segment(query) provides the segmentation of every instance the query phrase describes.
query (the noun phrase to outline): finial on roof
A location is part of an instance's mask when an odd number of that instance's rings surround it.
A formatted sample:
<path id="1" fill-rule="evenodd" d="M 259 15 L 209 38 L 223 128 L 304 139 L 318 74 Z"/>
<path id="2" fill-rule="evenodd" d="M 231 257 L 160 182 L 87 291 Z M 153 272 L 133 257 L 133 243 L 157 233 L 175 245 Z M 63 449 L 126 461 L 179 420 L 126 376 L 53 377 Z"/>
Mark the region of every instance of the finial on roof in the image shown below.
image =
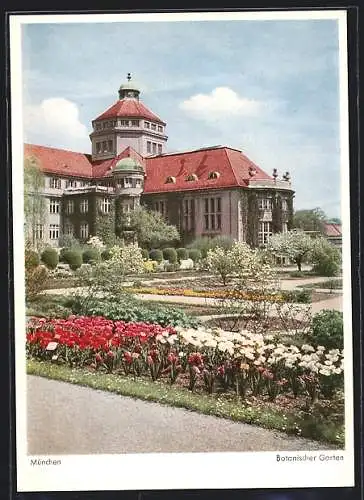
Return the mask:
<path id="1" fill-rule="evenodd" d="M 131 73 L 129 73 L 128 72 L 127 77 L 128 82 L 130 82 L 131 78 Z"/>

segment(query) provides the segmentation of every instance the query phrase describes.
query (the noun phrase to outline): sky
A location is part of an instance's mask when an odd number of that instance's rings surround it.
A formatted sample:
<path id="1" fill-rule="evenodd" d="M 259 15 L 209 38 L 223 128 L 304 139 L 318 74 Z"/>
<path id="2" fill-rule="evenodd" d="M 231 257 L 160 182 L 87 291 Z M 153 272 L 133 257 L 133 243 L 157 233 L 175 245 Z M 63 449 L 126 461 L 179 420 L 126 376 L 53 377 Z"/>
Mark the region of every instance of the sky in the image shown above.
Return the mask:
<path id="1" fill-rule="evenodd" d="M 91 121 L 118 100 L 118 87 L 126 81 L 126 75 L 129 71 L 141 90 L 141 100 L 167 124 L 167 151 L 181 151 L 216 145 L 225 145 L 241 150 L 270 175 L 275 167 L 280 177 L 289 170 L 296 193 L 295 210 L 322 207 L 329 217 L 340 217 L 340 146 L 338 25 L 336 20 L 213 21 L 62 24 L 31 24 L 22 26 L 22 45 L 24 132 L 26 142 L 90 153 Z"/>

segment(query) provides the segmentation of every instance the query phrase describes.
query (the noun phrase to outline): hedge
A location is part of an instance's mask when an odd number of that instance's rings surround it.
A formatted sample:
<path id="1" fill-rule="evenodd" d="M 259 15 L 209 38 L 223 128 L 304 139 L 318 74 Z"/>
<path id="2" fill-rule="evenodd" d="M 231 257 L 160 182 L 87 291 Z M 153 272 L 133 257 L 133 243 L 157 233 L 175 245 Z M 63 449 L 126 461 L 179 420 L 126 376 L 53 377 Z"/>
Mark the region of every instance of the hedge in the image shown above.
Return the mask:
<path id="1" fill-rule="evenodd" d="M 156 249 L 149 251 L 149 258 L 154 261 L 157 261 L 158 263 L 162 262 L 163 258 L 163 254 L 161 250 L 157 249 Z"/>
<path id="2" fill-rule="evenodd" d="M 177 261 L 177 253 L 175 249 L 173 248 L 167 248 L 163 249 L 163 256 L 164 260 L 168 260 L 170 262 L 168 263 L 175 264 Z"/>
<path id="3" fill-rule="evenodd" d="M 58 251 L 53 248 L 47 248 L 42 252 L 41 257 L 41 261 L 45 264 L 48 269 L 54 269 L 57 267 L 59 260 Z"/>
<path id="4" fill-rule="evenodd" d="M 176 253 L 177 251 L 177 255 L 178 261 L 184 260 L 188 259 L 188 250 L 185 248 L 177 248 Z"/>

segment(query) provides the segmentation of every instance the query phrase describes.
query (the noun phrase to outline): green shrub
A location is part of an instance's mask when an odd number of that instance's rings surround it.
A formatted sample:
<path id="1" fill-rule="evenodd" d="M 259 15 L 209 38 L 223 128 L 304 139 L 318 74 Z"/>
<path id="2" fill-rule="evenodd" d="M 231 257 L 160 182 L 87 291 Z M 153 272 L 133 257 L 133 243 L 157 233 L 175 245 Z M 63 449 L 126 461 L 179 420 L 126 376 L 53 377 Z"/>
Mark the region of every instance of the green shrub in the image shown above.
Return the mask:
<path id="1" fill-rule="evenodd" d="M 342 349 L 343 347 L 343 316 L 342 312 L 335 310 L 323 310 L 313 316 L 312 323 L 312 337 L 311 342 L 315 345 L 321 345 L 328 349 L 335 349 L 333 348 Z"/>
<path id="2" fill-rule="evenodd" d="M 234 241 L 231 237 L 224 235 L 220 235 L 222 236 L 217 236 L 212 239 L 210 243 L 210 249 L 215 249 L 213 248 L 219 247 L 224 249 L 227 250 L 231 249 L 234 243 Z"/>
<path id="3" fill-rule="evenodd" d="M 82 253 L 74 250 L 68 250 L 64 252 L 64 256 L 63 256 L 65 263 L 69 264 L 70 269 L 74 270 L 74 271 L 81 267 L 82 263 Z"/>
<path id="4" fill-rule="evenodd" d="M 197 319 L 188 315 L 183 311 L 173 306 L 154 304 L 147 304 L 129 295 L 113 302 L 101 299 L 92 299 L 86 302 L 76 297 L 72 297 L 65 301 L 65 307 L 70 307 L 73 313 L 94 316 L 102 316 L 112 320 L 120 320 L 128 322 L 141 322 L 158 324 L 164 327 L 168 326 L 197 327 L 199 323 Z"/>
<path id="5" fill-rule="evenodd" d="M 284 301 L 288 302 L 305 303 L 311 303 L 312 299 L 312 294 L 310 289 L 303 289 L 301 290 L 294 290 L 286 291 L 284 290 L 279 292 L 279 296 L 280 294 L 282 296 Z"/>
<path id="6" fill-rule="evenodd" d="M 179 267 L 178 263 L 169 263 L 171 262 L 167 263 L 165 267 L 165 271 L 170 272 L 174 272 L 178 270 L 179 268 Z"/>
<path id="7" fill-rule="evenodd" d="M 142 256 L 142 257 L 144 260 L 148 260 L 149 258 L 149 253 L 147 249 L 142 248 L 141 250 Z"/>
<path id="8" fill-rule="evenodd" d="M 31 300 L 35 298 L 44 290 L 48 276 L 47 269 L 43 266 L 38 265 L 34 267 L 26 268 L 25 273 L 25 286 L 26 296 L 27 300 Z"/>
<path id="9" fill-rule="evenodd" d="M 154 249 L 149 252 L 149 258 L 154 261 L 157 261 L 158 263 L 162 262 L 163 258 L 163 254 L 161 250 L 157 249 Z"/>
<path id="10" fill-rule="evenodd" d="M 188 249 L 188 258 L 192 259 L 194 263 L 202 259 L 202 254 L 200 250 L 199 249 L 191 248 L 192 249 Z"/>
<path id="11" fill-rule="evenodd" d="M 42 252 L 41 257 L 41 261 L 45 264 L 48 269 L 54 269 L 57 267 L 59 260 L 58 252 L 53 248 L 47 248 Z"/>
<path id="12" fill-rule="evenodd" d="M 185 248 L 177 248 L 176 253 L 177 251 L 177 257 L 178 261 L 184 260 L 188 259 L 188 250 Z"/>
<path id="13" fill-rule="evenodd" d="M 26 248 L 25 251 L 25 269 L 28 270 L 36 268 L 40 263 L 40 259 L 39 254 L 35 251 L 28 248 Z"/>
<path id="14" fill-rule="evenodd" d="M 208 250 L 212 248 L 211 247 L 212 238 L 204 236 L 195 239 L 192 243 L 188 245 L 188 248 L 191 249 L 198 250 L 200 253 L 202 258 L 206 258 Z M 189 257 L 193 260 L 191 256 Z"/>
<path id="15" fill-rule="evenodd" d="M 106 261 L 110 259 L 111 258 L 111 254 L 109 249 L 106 249 L 101 252 L 101 259 L 104 261 Z"/>
<path id="16" fill-rule="evenodd" d="M 175 264 L 177 261 L 177 253 L 175 249 L 173 248 L 167 248 L 163 249 L 163 256 L 164 260 L 168 260 L 170 262 L 168 263 Z"/>
<path id="17" fill-rule="evenodd" d="M 100 253 L 98 249 L 94 248 L 89 248 L 83 251 L 82 258 L 83 263 L 98 262 L 100 259 Z"/>
<path id="18" fill-rule="evenodd" d="M 315 246 L 312 257 L 313 267 L 313 271 L 318 275 L 330 277 L 335 276 L 339 273 L 341 264 L 341 254 L 339 250 L 332 244 L 323 238 L 318 241 L 318 242 Z"/>

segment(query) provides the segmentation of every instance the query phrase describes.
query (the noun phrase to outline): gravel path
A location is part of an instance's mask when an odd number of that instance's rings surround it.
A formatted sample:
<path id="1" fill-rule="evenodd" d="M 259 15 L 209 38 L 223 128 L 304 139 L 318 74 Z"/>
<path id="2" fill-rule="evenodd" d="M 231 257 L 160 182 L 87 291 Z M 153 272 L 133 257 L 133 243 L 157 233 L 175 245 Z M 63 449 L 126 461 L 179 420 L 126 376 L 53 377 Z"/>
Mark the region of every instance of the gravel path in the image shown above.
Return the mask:
<path id="1" fill-rule="evenodd" d="M 245 424 L 196 413 L 185 410 L 133 399 L 70 384 L 34 376 L 28 376 L 28 453 L 35 455 L 60 454 L 113 454 L 151 452 L 203 452 L 226 451 L 283 451 L 329 449 L 330 446 Z"/>

